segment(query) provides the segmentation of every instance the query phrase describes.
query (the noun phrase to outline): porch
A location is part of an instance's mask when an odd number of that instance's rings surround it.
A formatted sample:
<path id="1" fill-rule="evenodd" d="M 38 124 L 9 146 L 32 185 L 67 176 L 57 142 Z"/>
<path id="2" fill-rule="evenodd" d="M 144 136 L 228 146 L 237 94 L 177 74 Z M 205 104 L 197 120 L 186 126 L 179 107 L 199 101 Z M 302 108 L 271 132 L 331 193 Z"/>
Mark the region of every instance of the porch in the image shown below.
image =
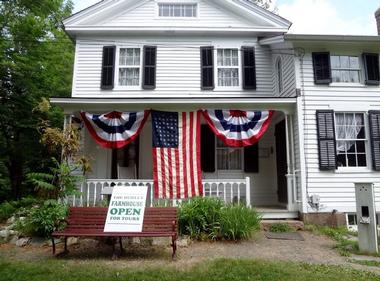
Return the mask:
<path id="1" fill-rule="evenodd" d="M 151 108 L 167 111 L 192 110 L 206 107 L 215 108 L 253 109 L 257 110 L 268 109 L 276 110 L 270 127 L 256 145 L 247 152 L 242 148 L 230 148 L 225 146 L 212 134 L 213 138 L 204 141 L 205 145 L 201 149 L 201 156 L 207 154 L 209 158 L 202 167 L 202 181 L 203 193 L 205 197 L 216 197 L 228 203 L 242 203 L 255 208 L 267 219 L 276 219 L 297 218 L 301 199 L 301 176 L 297 156 L 297 124 L 294 99 L 275 99 L 236 99 L 236 103 L 230 104 L 228 99 L 222 101 L 206 100 L 177 101 L 172 103 L 167 101 L 161 101 L 160 105 L 147 103 L 131 104 L 131 100 L 119 100 L 117 105 L 108 103 L 102 104 L 95 100 L 71 100 L 65 105 L 61 104 L 67 114 L 66 123 L 70 122 L 72 114 L 76 114 L 80 108 L 95 113 L 103 113 L 115 110 L 124 111 Z M 154 200 L 152 189 L 153 184 L 152 149 L 152 121 L 148 119 L 138 139 L 123 149 L 115 150 L 101 148 L 92 138 L 86 129 L 82 129 L 83 153 L 91 159 L 92 165 L 92 172 L 88 174 L 85 182 L 79 187 L 80 195 L 68 199 L 69 204 L 77 206 L 93 206 L 100 205 L 111 191 L 114 185 L 126 186 L 147 185 L 149 189 L 147 206 L 164 205 L 176 205 L 181 201 Z M 203 119 L 202 124 L 207 126 Z"/>

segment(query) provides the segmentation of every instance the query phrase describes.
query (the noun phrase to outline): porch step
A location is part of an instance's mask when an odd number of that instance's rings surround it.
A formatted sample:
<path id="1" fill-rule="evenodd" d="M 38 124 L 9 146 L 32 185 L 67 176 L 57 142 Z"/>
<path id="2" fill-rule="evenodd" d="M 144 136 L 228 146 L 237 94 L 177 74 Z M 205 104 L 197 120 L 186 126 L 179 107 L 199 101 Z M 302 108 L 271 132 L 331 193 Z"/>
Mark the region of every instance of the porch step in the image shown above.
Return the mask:
<path id="1" fill-rule="evenodd" d="M 261 221 L 261 229 L 265 231 L 267 231 L 269 230 L 271 225 L 278 224 L 286 224 L 288 225 L 295 230 L 303 230 L 304 228 L 304 224 L 302 221 L 298 220 L 265 220 L 265 219 Z"/>

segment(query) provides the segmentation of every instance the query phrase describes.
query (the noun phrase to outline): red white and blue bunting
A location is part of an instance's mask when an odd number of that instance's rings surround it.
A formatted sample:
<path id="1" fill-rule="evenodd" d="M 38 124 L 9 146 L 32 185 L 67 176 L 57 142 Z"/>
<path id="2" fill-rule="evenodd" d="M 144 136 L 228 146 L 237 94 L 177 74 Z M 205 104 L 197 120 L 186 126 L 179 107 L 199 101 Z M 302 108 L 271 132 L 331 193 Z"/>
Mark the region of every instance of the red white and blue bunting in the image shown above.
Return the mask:
<path id="1" fill-rule="evenodd" d="M 203 110 L 202 112 L 208 124 L 217 136 L 220 139 L 227 145 L 233 147 L 242 147 L 249 146 L 257 142 L 266 131 L 271 121 L 274 111 L 271 110 L 259 111 L 224 110 Z"/>
<path id="2" fill-rule="evenodd" d="M 136 139 L 140 133 L 149 115 L 149 111 L 131 112 L 122 112 L 115 111 L 100 115 L 81 112 L 81 116 L 87 128 L 94 139 L 98 144 L 105 148 L 115 149 L 124 147 Z"/>

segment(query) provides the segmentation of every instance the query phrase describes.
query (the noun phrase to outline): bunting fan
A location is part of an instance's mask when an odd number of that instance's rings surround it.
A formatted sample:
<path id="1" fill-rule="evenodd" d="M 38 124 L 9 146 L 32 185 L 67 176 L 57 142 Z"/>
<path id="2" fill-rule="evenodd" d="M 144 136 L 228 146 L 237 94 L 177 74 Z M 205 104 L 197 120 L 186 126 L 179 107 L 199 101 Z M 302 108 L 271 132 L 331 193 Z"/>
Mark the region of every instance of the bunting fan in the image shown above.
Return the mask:
<path id="1" fill-rule="evenodd" d="M 131 112 L 122 112 L 115 111 L 100 115 L 81 112 L 81 116 L 87 128 L 94 139 L 98 144 L 105 148 L 110 148 L 112 149 L 121 148 L 135 140 L 141 132 L 145 122 L 149 115 L 149 111 Z"/>
<path id="2" fill-rule="evenodd" d="M 233 147 L 242 147 L 249 146 L 257 142 L 266 131 L 271 121 L 274 111 L 270 110 L 260 111 L 225 110 L 202 110 L 203 114 L 208 124 L 217 136 L 220 139 L 227 145 Z"/>

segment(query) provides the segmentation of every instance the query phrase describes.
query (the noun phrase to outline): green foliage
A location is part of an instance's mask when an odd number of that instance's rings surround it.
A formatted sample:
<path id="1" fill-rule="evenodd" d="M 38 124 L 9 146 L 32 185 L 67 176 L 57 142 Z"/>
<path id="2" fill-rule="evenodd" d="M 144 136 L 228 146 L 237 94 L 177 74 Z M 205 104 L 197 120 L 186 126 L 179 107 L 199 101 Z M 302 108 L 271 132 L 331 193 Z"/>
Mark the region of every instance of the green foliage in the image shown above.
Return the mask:
<path id="1" fill-rule="evenodd" d="M 68 216 L 68 206 L 61 204 L 54 200 L 48 200 L 37 206 L 32 207 L 28 212 L 26 218 L 17 222 L 16 229 L 25 235 L 29 235 L 45 237 L 49 237 L 52 232 L 57 229 L 62 229 L 63 225 L 64 227 L 63 220 Z"/>
<path id="2" fill-rule="evenodd" d="M 340 281 L 344 280 L 355 281 L 378 281 L 380 277 L 376 273 L 356 270 L 350 267 L 311 264 L 288 262 L 281 262 L 254 260 L 222 259 L 210 261 L 203 261 L 193 267 L 187 267 L 177 268 L 171 265 L 157 266 L 142 265 L 142 266 L 127 267 L 120 264 L 116 266 L 109 266 L 109 261 L 82 259 L 79 263 L 77 259 L 72 260 L 52 259 L 33 261 L 18 261 L 14 258 L 10 259 L 0 258 L 0 270 L 2 280 L 19 281 L 23 280 L 34 281 L 70 281 L 74 280 L 109 281 L 131 280 L 160 281 L 196 281 L 200 280 L 215 281 L 243 281 L 247 280 L 268 281 Z"/>
<path id="3" fill-rule="evenodd" d="M 347 239 L 348 236 L 353 234 L 345 227 L 334 228 L 326 226 L 306 225 L 304 229 L 319 235 L 325 235 L 337 242 L 335 247 L 342 256 L 349 256 L 352 254 L 360 254 L 359 249 L 358 243 L 359 242 Z"/>
<path id="4" fill-rule="evenodd" d="M 0 222 L 4 222 L 5 221 L 9 218 L 15 213 L 16 209 L 12 204 L 8 202 L 5 202 L 0 205 Z"/>
<path id="5" fill-rule="evenodd" d="M 4 222 L 5 221 L 17 212 L 18 215 L 24 213 L 24 209 L 27 209 L 39 203 L 39 200 L 32 197 L 26 197 L 16 201 L 5 202 L 1 204 L 0 205 L 0 222 Z"/>
<path id="6" fill-rule="evenodd" d="M 292 227 L 285 223 L 276 223 L 271 225 L 270 226 L 269 231 L 271 232 L 275 232 L 279 233 L 284 232 L 292 232 L 295 230 Z"/>
<path id="7" fill-rule="evenodd" d="M 31 184 L 33 184 L 41 197 L 46 198 L 51 198 L 55 199 L 59 198 L 63 198 L 69 195 L 77 194 L 77 184 L 84 178 L 78 175 L 74 175 L 73 172 L 81 169 L 80 165 L 74 163 L 66 162 L 59 163 L 55 158 L 52 162 L 56 165 L 54 167 L 50 167 L 50 173 L 29 173 L 27 177 Z"/>
<path id="8" fill-rule="evenodd" d="M 214 240 L 218 238 L 220 230 L 220 211 L 223 206 L 223 202 L 218 199 L 212 198 L 203 198 L 199 197 L 184 203 L 180 206 L 179 213 L 179 228 L 180 234 L 185 235 L 189 235 L 193 239 L 202 239 L 206 238 Z"/>
<path id="9" fill-rule="evenodd" d="M 31 171 L 44 172 L 52 156 L 39 141 L 39 136 L 37 132 L 41 118 L 48 119 L 53 126 L 62 126 L 62 113 L 58 113 L 58 109 L 52 109 L 50 114 L 44 115 L 33 110 L 42 99 L 54 96 L 69 96 L 71 91 L 72 68 L 74 49 L 73 43 L 65 33 L 61 23 L 62 19 L 70 15 L 72 8 L 72 1 L 60 0 L 41 0 L 35 1 L 14 0 L 10 1 L 0 1 L 0 139 L 0 202 L 5 200 L 16 199 L 26 194 L 34 193 L 25 182 L 25 174 Z"/>
<path id="10" fill-rule="evenodd" d="M 259 230 L 261 218 L 255 210 L 249 208 L 244 205 L 239 204 L 237 205 L 228 205 L 221 210 L 220 221 L 220 226 L 221 236 L 225 239 L 230 240 L 234 240 L 247 239 L 251 237 L 253 231 Z"/>
<path id="11" fill-rule="evenodd" d="M 179 229 L 181 235 L 188 235 L 193 239 L 197 239 L 201 240 L 208 239 L 215 240 L 223 238 L 229 240 L 236 240 L 249 238 L 252 232 L 259 229 L 260 218 L 255 211 L 243 205 L 225 205 L 221 200 L 213 198 L 209 198 L 196 198 L 184 203 L 180 206 L 179 219 Z"/>

